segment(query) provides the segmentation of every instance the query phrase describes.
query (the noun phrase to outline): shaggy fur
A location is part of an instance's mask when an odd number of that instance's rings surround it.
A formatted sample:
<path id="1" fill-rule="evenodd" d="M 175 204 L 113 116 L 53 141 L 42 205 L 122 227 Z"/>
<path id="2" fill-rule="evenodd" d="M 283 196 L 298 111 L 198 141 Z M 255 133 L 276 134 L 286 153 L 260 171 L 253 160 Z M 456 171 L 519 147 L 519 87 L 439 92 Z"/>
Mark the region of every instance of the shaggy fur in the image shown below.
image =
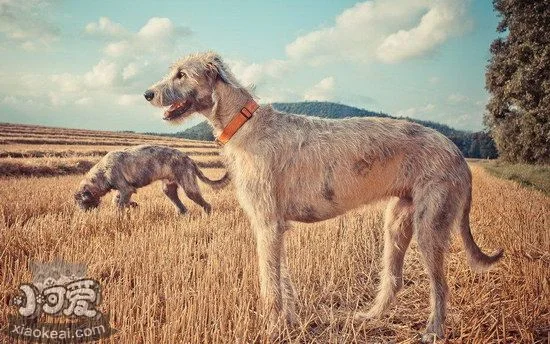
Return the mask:
<path id="1" fill-rule="evenodd" d="M 111 190 L 117 190 L 117 195 L 112 199 L 119 208 L 138 205 L 130 200 L 131 196 L 138 189 L 158 180 L 162 180 L 164 193 L 172 202 L 180 213 L 184 214 L 187 210 L 180 200 L 177 193 L 178 185 L 183 189 L 188 197 L 202 207 L 207 213 L 211 213 L 211 206 L 203 199 L 195 177 L 217 189 L 223 187 L 230 181 L 227 173 L 222 179 L 215 181 L 210 180 L 202 173 L 193 160 L 179 150 L 163 146 L 142 145 L 110 152 L 103 157 L 86 175 L 75 194 L 75 201 L 82 209 L 87 210 L 98 206 L 101 198 Z"/>
<path id="2" fill-rule="evenodd" d="M 431 285 L 431 311 L 424 340 L 433 340 L 434 336 L 443 337 L 447 292 L 444 270 L 444 256 L 448 246 L 452 229 L 457 226 L 462 236 L 470 264 L 480 270 L 489 267 L 502 256 L 502 250 L 491 256 L 485 255 L 475 243 L 470 233 L 469 216 L 471 197 L 471 173 L 460 151 L 451 141 L 436 131 L 408 121 L 382 118 L 355 118 L 332 120 L 277 112 L 270 106 L 261 106 L 250 120 L 222 148 L 235 186 L 238 199 L 249 218 L 256 235 L 261 289 L 264 310 L 272 325 L 295 322 L 295 292 L 286 266 L 283 235 L 290 221 L 315 222 L 335 217 L 351 209 L 383 199 L 390 200 L 385 216 L 385 240 L 383 265 L 379 292 L 370 311 L 356 315 L 360 320 L 379 316 L 389 306 L 402 285 L 403 257 L 414 233 L 418 242 Z M 167 76 L 148 90 L 150 102 L 156 106 L 168 106 L 174 103 L 187 103 L 188 108 L 185 112 L 167 119 L 178 122 L 196 111 L 204 115 L 217 136 L 253 95 L 241 86 L 216 54 L 207 53 L 189 56 L 175 63 Z"/>

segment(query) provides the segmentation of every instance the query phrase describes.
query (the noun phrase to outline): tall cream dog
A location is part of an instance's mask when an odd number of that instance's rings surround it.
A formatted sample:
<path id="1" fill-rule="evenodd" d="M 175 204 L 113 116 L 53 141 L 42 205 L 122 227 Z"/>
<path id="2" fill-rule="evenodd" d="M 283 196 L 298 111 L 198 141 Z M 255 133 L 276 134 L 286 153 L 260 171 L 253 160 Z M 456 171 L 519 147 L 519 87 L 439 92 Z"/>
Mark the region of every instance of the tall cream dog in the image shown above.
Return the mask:
<path id="1" fill-rule="evenodd" d="M 272 325 L 295 322 L 295 294 L 286 263 L 283 235 L 290 221 L 317 222 L 337 216 L 359 206 L 383 199 L 390 200 L 385 216 L 385 243 L 380 289 L 372 307 L 367 313 L 356 314 L 361 319 L 379 316 L 388 307 L 401 287 L 404 254 L 414 233 L 428 273 L 431 287 L 431 312 L 423 339 L 427 341 L 444 336 L 447 288 L 444 272 L 444 257 L 453 227 L 457 227 L 462 237 L 470 264 L 477 269 L 488 268 L 502 256 L 502 250 L 491 257 L 483 253 L 472 238 L 469 222 L 471 195 L 471 173 L 460 151 L 450 140 L 435 131 L 407 121 L 378 118 L 355 118 L 332 120 L 276 112 L 271 106 L 261 106 L 222 148 L 236 188 L 239 202 L 249 217 L 257 239 L 261 292 L 264 308 Z M 145 98 L 155 106 L 166 107 L 164 119 L 177 122 L 196 112 L 205 116 L 218 137 L 253 95 L 242 86 L 214 52 L 189 56 L 175 63 L 168 75 L 145 92 Z"/>

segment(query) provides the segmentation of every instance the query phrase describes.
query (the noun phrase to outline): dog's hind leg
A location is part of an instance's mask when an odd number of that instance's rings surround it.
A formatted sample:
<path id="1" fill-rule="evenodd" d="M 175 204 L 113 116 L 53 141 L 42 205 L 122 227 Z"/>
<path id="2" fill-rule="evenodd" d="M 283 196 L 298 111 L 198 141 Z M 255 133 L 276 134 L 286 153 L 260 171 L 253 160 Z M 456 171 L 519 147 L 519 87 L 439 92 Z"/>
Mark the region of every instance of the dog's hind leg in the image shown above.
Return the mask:
<path id="1" fill-rule="evenodd" d="M 185 174 L 177 180 L 179 184 L 187 195 L 187 197 L 203 208 L 207 214 L 211 214 L 211 206 L 208 202 L 204 200 L 201 193 L 194 174 Z"/>
<path id="2" fill-rule="evenodd" d="M 444 338 L 444 326 L 446 315 L 446 305 L 448 289 L 445 276 L 444 265 L 445 254 L 450 242 L 451 231 L 457 217 L 457 210 L 460 204 L 456 190 L 452 190 L 450 185 L 446 186 L 441 184 L 436 187 L 432 186 L 424 192 L 414 196 L 415 207 L 414 224 L 419 250 L 422 256 L 430 283 L 430 300 L 431 312 L 427 324 L 426 331 L 422 338 L 422 342 L 433 342 L 434 337 Z"/>
<path id="3" fill-rule="evenodd" d="M 171 201 L 176 207 L 178 210 L 180 214 L 185 214 L 187 211 L 186 207 L 183 204 L 179 198 L 178 195 L 177 191 L 178 187 L 177 183 L 163 181 L 163 188 L 162 188 L 164 193 Z"/>
<path id="4" fill-rule="evenodd" d="M 383 265 L 380 275 L 380 283 L 378 292 L 372 307 L 367 313 L 358 313 L 354 316 L 357 320 L 379 317 L 390 306 L 398 292 L 402 288 L 403 265 L 405 254 L 411 240 L 413 233 L 413 211 L 412 200 L 408 198 L 395 198 L 390 201 L 385 212 L 384 229 L 384 249 L 382 265 Z"/>

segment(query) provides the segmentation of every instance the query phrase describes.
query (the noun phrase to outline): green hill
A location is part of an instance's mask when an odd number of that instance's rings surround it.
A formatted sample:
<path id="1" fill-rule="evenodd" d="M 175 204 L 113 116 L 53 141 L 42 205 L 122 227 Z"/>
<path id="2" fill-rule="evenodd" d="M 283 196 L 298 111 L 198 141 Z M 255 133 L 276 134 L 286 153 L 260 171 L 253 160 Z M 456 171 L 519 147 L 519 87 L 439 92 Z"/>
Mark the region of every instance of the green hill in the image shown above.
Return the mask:
<path id="1" fill-rule="evenodd" d="M 328 102 L 298 102 L 294 103 L 273 103 L 272 105 L 276 110 L 284 112 L 329 118 L 362 117 L 378 117 L 399 118 L 415 122 L 434 129 L 449 137 L 460 149 L 466 157 L 475 158 L 497 158 L 497 152 L 492 139 L 484 132 L 471 132 L 454 129 L 446 125 L 434 122 L 408 118 L 396 117 L 385 114 L 336 103 Z M 194 126 L 181 132 L 169 135 L 173 136 L 196 140 L 208 140 L 213 141 L 214 139 L 210 125 L 204 121 Z"/>

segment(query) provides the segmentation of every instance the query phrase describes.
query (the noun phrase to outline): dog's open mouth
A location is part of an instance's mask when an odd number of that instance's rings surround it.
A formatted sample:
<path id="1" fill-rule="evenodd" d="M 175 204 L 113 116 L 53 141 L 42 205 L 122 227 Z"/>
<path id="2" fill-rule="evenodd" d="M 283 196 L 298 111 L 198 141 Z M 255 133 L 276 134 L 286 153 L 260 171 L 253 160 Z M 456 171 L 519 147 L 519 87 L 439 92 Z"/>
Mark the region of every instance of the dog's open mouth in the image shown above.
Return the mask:
<path id="1" fill-rule="evenodd" d="M 189 101 L 176 101 L 164 112 L 164 116 L 163 119 L 166 120 L 172 120 L 181 116 L 190 108 L 192 103 Z"/>

